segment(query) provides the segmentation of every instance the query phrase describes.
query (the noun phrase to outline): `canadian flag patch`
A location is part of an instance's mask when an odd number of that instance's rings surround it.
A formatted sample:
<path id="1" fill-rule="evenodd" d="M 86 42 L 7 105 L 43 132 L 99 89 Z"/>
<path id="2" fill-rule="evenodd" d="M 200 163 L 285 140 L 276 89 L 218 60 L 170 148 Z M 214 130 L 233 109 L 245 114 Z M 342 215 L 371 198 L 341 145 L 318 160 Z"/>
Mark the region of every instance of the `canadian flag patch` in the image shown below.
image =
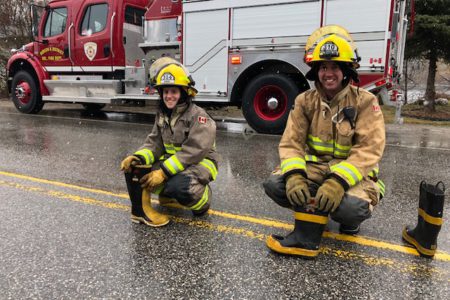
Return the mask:
<path id="1" fill-rule="evenodd" d="M 205 117 L 199 116 L 198 118 L 198 122 L 202 124 L 206 124 L 207 122 L 207 118 Z"/>
<path id="2" fill-rule="evenodd" d="M 380 106 L 378 104 L 374 104 L 372 105 L 372 109 L 375 113 L 376 112 L 380 111 Z"/>

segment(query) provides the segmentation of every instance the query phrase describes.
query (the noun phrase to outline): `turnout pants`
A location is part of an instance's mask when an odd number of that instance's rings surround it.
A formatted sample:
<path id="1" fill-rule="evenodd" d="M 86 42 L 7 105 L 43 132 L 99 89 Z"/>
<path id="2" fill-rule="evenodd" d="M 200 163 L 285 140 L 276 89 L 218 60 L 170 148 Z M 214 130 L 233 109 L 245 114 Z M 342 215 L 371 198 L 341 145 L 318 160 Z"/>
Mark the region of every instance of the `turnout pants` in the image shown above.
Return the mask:
<path id="1" fill-rule="evenodd" d="M 211 199 L 211 191 L 208 184 L 213 180 L 211 173 L 206 168 L 199 164 L 195 165 L 191 165 L 183 171 L 170 178 L 162 185 L 155 190 L 154 193 L 167 198 L 173 198 L 180 204 L 194 211 L 199 211 L 208 206 Z M 160 162 L 157 162 L 152 166 L 152 170 L 160 169 Z"/>
<path id="2" fill-rule="evenodd" d="M 361 182 L 347 191 L 344 195 L 340 205 L 330 216 L 333 220 L 339 223 L 351 226 L 355 226 L 367 219 L 371 217 L 373 207 L 379 202 L 380 196 L 380 189 L 378 185 L 370 179 L 364 178 Z M 270 176 L 263 184 L 266 194 L 279 205 L 286 208 L 293 209 L 287 198 L 285 186 L 286 182 L 279 171 L 274 171 Z M 320 186 L 323 182 L 327 175 L 327 169 L 322 164 L 312 163 L 307 163 L 308 181 L 311 185 L 315 184 Z"/>

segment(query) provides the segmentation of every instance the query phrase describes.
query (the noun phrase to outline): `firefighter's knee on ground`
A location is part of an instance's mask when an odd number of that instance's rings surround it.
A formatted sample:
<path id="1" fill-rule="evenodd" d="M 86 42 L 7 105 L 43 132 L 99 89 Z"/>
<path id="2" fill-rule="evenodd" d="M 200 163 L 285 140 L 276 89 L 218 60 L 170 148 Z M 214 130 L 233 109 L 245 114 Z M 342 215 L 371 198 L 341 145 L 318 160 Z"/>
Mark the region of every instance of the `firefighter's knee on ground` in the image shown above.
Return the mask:
<path id="1" fill-rule="evenodd" d="M 211 191 L 208 185 L 204 186 L 204 189 L 202 189 L 201 193 L 192 193 L 192 187 L 193 181 L 191 177 L 183 174 L 178 174 L 169 180 L 168 180 L 165 186 L 163 193 L 164 196 L 176 199 L 178 203 L 193 211 L 192 212 L 196 215 L 200 215 L 205 213 L 209 208 L 209 204 L 211 196 Z"/>
<path id="2" fill-rule="evenodd" d="M 357 226 L 367 219 L 371 217 L 371 213 L 370 206 L 369 202 L 354 196 L 349 195 L 345 194 L 338 208 L 332 213 L 330 215 L 333 220 L 339 223 L 352 226 Z"/>

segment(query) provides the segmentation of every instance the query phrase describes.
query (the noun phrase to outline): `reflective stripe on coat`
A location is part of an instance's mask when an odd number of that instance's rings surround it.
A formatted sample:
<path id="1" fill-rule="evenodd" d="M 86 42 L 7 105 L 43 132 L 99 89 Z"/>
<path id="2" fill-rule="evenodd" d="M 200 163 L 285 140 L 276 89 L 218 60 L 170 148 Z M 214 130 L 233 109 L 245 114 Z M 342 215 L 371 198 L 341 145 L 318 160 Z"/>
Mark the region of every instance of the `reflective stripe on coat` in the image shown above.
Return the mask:
<path id="1" fill-rule="evenodd" d="M 214 180 L 216 176 L 219 158 L 215 145 L 216 131 L 216 125 L 214 120 L 203 109 L 192 103 L 177 105 L 170 117 L 160 110 L 156 116 L 155 123 L 151 132 L 147 137 L 144 143 L 135 154 L 145 158 L 147 164 L 152 164 L 158 160 L 163 160 L 161 167 L 169 177 L 183 171 L 190 165 L 199 164 L 203 166 L 211 175 Z"/>
<path id="2" fill-rule="evenodd" d="M 358 184 L 363 178 L 367 178 L 370 172 L 378 168 L 378 164 L 381 159 L 385 145 L 385 126 L 383 116 L 377 98 L 371 93 L 363 89 L 348 85 L 334 97 L 331 101 L 327 102 L 320 85 L 316 85 L 316 89 L 307 91 L 296 97 L 294 106 L 290 113 L 285 130 L 279 145 L 279 151 L 282 175 L 287 176 L 296 172 L 306 175 L 307 162 L 305 161 L 328 165 L 332 174 L 340 179 L 346 189 Z M 356 114 L 352 122 L 344 116 L 344 107 L 354 107 Z"/>

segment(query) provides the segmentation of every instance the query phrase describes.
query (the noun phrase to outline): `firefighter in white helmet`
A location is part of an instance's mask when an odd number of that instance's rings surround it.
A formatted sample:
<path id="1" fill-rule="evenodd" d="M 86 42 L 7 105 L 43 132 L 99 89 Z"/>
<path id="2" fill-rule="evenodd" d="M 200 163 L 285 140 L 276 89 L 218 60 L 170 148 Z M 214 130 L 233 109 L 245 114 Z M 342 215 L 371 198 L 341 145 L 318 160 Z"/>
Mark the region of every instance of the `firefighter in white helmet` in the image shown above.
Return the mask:
<path id="1" fill-rule="evenodd" d="M 378 164 L 385 148 L 385 129 L 383 117 L 377 98 L 370 92 L 350 84 L 359 82 L 357 71 L 359 58 L 350 36 L 346 30 L 338 26 L 332 25 L 318 29 L 308 38 L 304 60 L 311 68 L 305 77 L 315 83 L 315 89 L 306 91 L 297 97 L 279 145 L 280 168 L 274 172 L 264 184 L 266 194 L 281 206 L 294 211 L 295 223 L 293 232 L 284 237 L 272 234 L 265 243 L 273 252 L 304 257 L 314 257 L 318 255 L 321 237 L 329 217 L 340 223 L 340 233 L 355 234 L 359 232 L 361 222 L 371 217 L 373 207 L 378 203 L 384 192 L 384 184 L 378 178 Z"/>
<path id="2" fill-rule="evenodd" d="M 194 87 L 194 81 L 185 68 L 178 61 L 165 57 L 155 61 L 150 68 L 150 81 L 160 96 L 159 108 L 152 131 L 147 137 L 143 145 L 132 155 L 124 159 L 121 164 L 121 170 L 128 172 L 132 171 L 132 167 L 137 164 L 151 166 L 151 172 L 140 178 L 141 187 L 149 192 L 159 195 L 160 201 L 170 199 L 174 200 L 191 211 L 196 217 L 204 214 L 209 210 L 211 199 L 211 190 L 208 184 L 217 178 L 219 157 L 215 147 L 216 130 L 216 124 L 209 114 L 192 102 L 192 98 L 196 95 L 197 91 Z M 140 216 L 134 216 L 132 211 L 132 218 L 151 226 L 156 226 L 150 215 Z"/>

